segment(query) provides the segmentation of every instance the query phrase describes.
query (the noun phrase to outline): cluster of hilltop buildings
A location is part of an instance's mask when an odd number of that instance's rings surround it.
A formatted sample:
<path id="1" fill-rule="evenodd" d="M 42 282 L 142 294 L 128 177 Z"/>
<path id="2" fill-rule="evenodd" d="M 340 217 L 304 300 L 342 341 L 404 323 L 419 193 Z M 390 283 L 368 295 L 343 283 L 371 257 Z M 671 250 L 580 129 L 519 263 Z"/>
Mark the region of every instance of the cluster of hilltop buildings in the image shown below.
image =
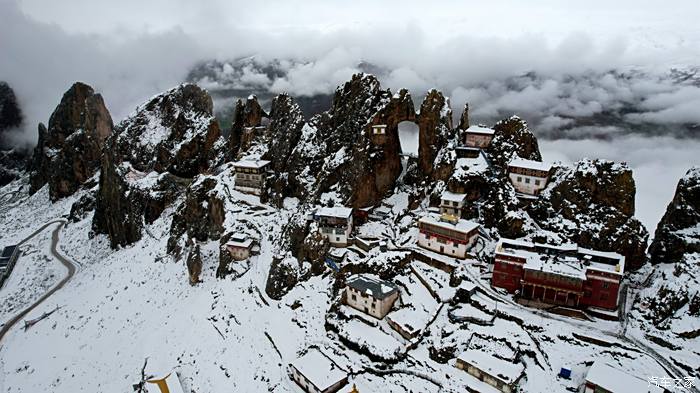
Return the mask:
<path id="1" fill-rule="evenodd" d="M 494 251 L 491 285 L 515 295 L 522 302 L 548 303 L 573 308 L 587 307 L 605 310 L 617 310 L 621 282 L 625 266 L 625 257 L 615 253 L 591 250 L 572 245 L 556 246 L 503 238 L 497 244 Z M 428 253 L 440 254 L 457 259 L 467 259 L 483 233 L 479 223 L 461 218 L 467 203 L 467 195 L 445 191 L 441 197 L 439 212 L 429 212 L 417 220 L 418 233 L 417 245 Z M 388 314 L 402 293 L 393 283 L 364 275 L 355 275 L 348 279 L 342 294 L 343 303 L 370 316 L 381 320 Z M 348 374 L 319 349 L 313 348 L 290 365 L 290 377 L 307 392 L 336 392 L 348 384 Z M 367 241 L 352 236 L 356 220 L 368 218 L 367 210 L 336 206 L 317 208 L 310 216 L 332 247 L 367 246 Z M 524 372 L 523 366 L 519 364 L 500 365 L 499 360 L 483 354 L 464 354 L 457 359 L 455 366 L 504 392 L 514 392 Z M 508 177 L 518 196 L 527 199 L 536 198 L 549 182 L 552 169 L 551 164 L 517 158 L 508 163 Z M 257 195 L 262 194 L 269 169 L 269 160 L 234 162 L 235 190 Z M 461 158 L 477 158 L 492 142 L 494 129 L 472 126 L 466 130 L 463 145 L 458 148 L 457 155 Z M 234 260 L 248 259 L 256 245 L 254 240 L 243 236 L 236 236 L 226 245 Z M 389 325 L 406 338 L 412 338 L 412 333 L 389 320 Z M 372 135 L 386 134 L 386 125 L 372 125 Z M 383 217 L 379 207 L 374 218 Z"/>

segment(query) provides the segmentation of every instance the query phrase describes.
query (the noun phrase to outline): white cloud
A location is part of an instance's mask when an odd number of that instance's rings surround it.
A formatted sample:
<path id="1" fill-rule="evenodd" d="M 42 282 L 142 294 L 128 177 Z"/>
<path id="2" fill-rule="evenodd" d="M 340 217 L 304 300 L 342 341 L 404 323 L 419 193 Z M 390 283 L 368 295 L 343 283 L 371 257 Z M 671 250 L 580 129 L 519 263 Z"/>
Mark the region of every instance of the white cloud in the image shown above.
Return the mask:
<path id="1" fill-rule="evenodd" d="M 593 157 L 627 162 L 632 169 L 636 185 L 636 215 L 652 234 L 664 213 L 674 194 L 677 183 L 689 168 L 695 165 L 700 165 L 700 141 L 665 137 L 652 137 L 626 136 L 610 141 L 595 139 L 573 140 L 539 141 L 544 160 L 571 163 L 585 157 Z"/>

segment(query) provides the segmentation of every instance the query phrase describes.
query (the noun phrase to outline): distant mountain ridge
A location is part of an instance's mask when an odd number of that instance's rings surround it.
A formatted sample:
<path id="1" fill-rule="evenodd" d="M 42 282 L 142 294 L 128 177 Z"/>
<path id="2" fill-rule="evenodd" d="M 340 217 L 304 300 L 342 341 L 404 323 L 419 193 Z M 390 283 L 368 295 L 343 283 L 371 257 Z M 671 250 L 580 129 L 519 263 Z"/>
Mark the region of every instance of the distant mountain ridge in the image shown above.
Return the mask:
<path id="1" fill-rule="evenodd" d="M 492 123 L 516 113 L 528 120 L 539 136 L 548 139 L 581 139 L 586 138 L 609 139 L 625 134 L 664 135 L 686 138 L 696 138 L 700 129 L 700 120 L 677 123 L 653 120 L 653 111 L 663 112 L 665 108 L 655 109 L 656 101 L 675 99 L 682 106 L 683 89 L 700 89 L 700 70 L 695 65 L 683 68 L 675 68 L 659 73 L 636 69 L 583 72 L 552 76 L 530 71 L 498 80 L 484 81 L 472 86 L 437 86 L 447 93 L 456 88 L 466 89 L 466 99 L 477 109 L 473 115 L 475 123 Z M 231 60 L 210 60 L 201 62 L 187 73 L 186 82 L 195 83 L 208 90 L 215 101 L 221 101 L 217 113 L 223 129 L 227 129 L 233 115 L 230 102 L 255 94 L 264 108 L 268 108 L 273 97 L 279 93 L 286 92 L 295 98 L 307 119 L 322 112 L 331 105 L 334 84 L 328 84 L 327 92 L 316 89 L 315 93 L 287 91 L 288 79 L 295 77 L 289 71 L 315 63 L 295 60 L 277 59 L 269 61 L 253 56 Z M 392 70 L 367 62 L 359 61 L 355 67 L 357 71 L 371 73 L 383 81 L 390 79 Z M 529 108 L 537 100 L 541 101 L 540 106 Z M 644 86 L 648 83 L 654 84 L 653 89 Z"/>

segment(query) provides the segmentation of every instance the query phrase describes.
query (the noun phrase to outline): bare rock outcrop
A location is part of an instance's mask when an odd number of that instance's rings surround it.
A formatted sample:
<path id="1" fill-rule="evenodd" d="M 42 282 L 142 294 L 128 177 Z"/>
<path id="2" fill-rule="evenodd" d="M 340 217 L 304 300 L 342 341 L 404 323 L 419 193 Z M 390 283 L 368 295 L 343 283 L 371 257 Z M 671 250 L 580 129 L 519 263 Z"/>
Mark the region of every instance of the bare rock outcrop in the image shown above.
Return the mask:
<path id="1" fill-rule="evenodd" d="M 529 129 L 527 123 L 522 119 L 516 116 L 496 122 L 493 128 L 495 132 L 492 142 L 486 150 L 493 164 L 501 169 L 506 170 L 509 162 L 517 156 L 523 158 L 538 161 L 542 160 L 538 144 L 537 139 Z"/>
<path id="2" fill-rule="evenodd" d="M 245 104 L 239 99 L 235 105 L 234 114 L 228 144 L 233 158 L 236 158 L 240 152 L 248 150 L 251 146 L 255 137 L 260 133 L 256 128 L 262 125 L 263 119 L 268 118 L 268 114 L 261 107 L 256 96 L 252 95 L 246 99 Z"/>
<path id="3" fill-rule="evenodd" d="M 221 160 L 224 144 L 218 125 L 214 117 L 212 100 L 207 92 L 194 85 L 185 84 L 154 97 L 116 127 L 115 133 L 108 139 L 102 159 L 99 189 L 96 200 L 96 210 L 93 219 L 93 231 L 108 234 L 113 247 L 122 246 L 133 243 L 141 238 L 143 224 L 152 222 L 157 219 L 165 208 L 171 204 L 184 192 L 192 177 L 209 170 Z"/>
<path id="4" fill-rule="evenodd" d="M 95 93 L 91 87 L 83 83 L 77 82 L 67 91 L 49 119 L 48 128 L 39 124 L 39 140 L 32 159 L 31 191 L 36 192 L 48 182 L 50 198 L 54 201 L 73 194 L 87 180 L 94 176 L 99 168 L 102 149 L 107 138 L 112 132 L 113 125 L 111 117 L 100 94 Z"/>
<path id="5" fill-rule="evenodd" d="M 313 200 L 318 198 L 322 193 L 333 192 L 339 197 L 336 202 L 361 207 L 373 205 L 379 202 L 393 186 L 401 171 L 400 146 L 398 135 L 398 123 L 405 120 L 414 121 L 415 116 L 410 95 L 405 90 L 395 94 L 381 88 L 378 80 L 373 75 L 357 74 L 336 90 L 330 110 L 313 118 L 302 128 L 299 142 L 290 155 L 286 169 L 289 174 L 288 182 L 292 195 Z M 384 134 L 373 134 L 372 125 L 386 125 Z"/>
<path id="6" fill-rule="evenodd" d="M 650 262 L 655 264 L 680 262 L 686 254 L 700 253 L 700 167 L 692 167 L 678 183 L 673 199 L 668 206 L 664 215 L 656 229 L 654 237 L 649 249 Z"/>
<path id="7" fill-rule="evenodd" d="M 4 140 L 3 135 L 8 130 L 20 127 L 23 121 L 23 115 L 14 91 L 6 82 L 0 80 L 0 150 L 9 149 L 12 147 Z"/>
<path id="8" fill-rule="evenodd" d="M 201 241 L 218 239 L 224 231 L 224 222 L 226 215 L 224 204 L 225 196 L 216 177 L 200 175 L 190 185 L 187 189 L 185 198 L 178 208 L 173 217 L 168 244 L 168 252 L 178 255 L 181 251 L 183 245 L 190 239 Z"/>
<path id="9" fill-rule="evenodd" d="M 419 130 L 418 167 L 423 175 L 432 180 L 446 180 L 450 175 L 453 169 L 456 157 L 453 149 L 447 149 L 448 145 L 452 142 L 455 136 L 452 124 L 452 112 L 449 101 L 441 92 L 434 89 L 429 91 L 421 105 L 418 122 Z"/>
<path id="10" fill-rule="evenodd" d="M 645 252 L 648 242 L 648 233 L 639 220 L 634 217 L 636 189 L 631 169 L 627 165 L 604 160 L 586 160 L 578 161 L 574 167 L 556 167 L 552 180 L 537 202 L 529 206 L 527 210 L 543 229 L 551 230 L 560 234 L 583 247 L 604 251 L 615 251 L 625 256 L 628 271 L 639 268 L 646 261 Z"/>

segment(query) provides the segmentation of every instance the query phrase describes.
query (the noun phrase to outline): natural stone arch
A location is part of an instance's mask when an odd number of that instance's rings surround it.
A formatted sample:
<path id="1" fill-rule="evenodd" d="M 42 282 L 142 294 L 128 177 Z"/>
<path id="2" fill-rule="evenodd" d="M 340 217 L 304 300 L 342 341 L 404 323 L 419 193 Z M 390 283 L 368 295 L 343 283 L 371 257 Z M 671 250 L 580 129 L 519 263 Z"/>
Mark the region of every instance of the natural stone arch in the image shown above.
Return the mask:
<path id="1" fill-rule="evenodd" d="M 417 122 L 409 120 L 405 120 L 398 123 L 398 132 L 402 155 L 414 156 L 417 158 L 420 135 L 420 128 Z"/>

